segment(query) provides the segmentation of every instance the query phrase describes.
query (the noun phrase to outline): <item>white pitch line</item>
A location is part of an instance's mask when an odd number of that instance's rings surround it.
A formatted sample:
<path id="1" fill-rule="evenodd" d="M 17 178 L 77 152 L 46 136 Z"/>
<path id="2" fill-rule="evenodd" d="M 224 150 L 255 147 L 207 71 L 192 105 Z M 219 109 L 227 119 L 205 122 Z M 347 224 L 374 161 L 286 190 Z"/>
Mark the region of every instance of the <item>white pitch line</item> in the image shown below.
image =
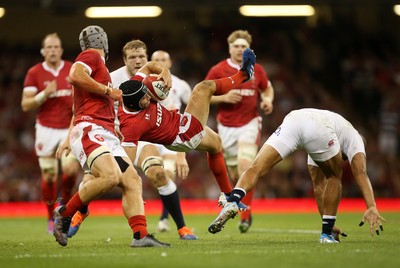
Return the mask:
<path id="1" fill-rule="evenodd" d="M 322 232 L 319 230 L 313 230 L 295 229 L 276 229 L 258 228 L 253 228 L 251 229 L 255 232 L 274 233 L 289 233 L 308 234 L 319 234 Z"/>

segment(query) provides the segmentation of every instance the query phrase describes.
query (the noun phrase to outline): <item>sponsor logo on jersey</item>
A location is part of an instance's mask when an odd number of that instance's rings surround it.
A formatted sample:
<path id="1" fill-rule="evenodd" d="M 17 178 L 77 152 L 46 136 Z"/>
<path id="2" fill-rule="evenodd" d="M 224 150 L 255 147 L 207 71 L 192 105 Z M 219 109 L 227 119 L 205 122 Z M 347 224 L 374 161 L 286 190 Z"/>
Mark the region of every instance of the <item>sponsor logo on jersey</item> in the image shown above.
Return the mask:
<path id="1" fill-rule="evenodd" d="M 335 140 L 333 139 L 329 141 L 328 144 L 328 148 L 329 148 L 335 145 Z"/>
<path id="2" fill-rule="evenodd" d="M 94 138 L 99 141 L 102 142 L 104 142 L 104 138 L 99 134 L 95 134 L 97 135 L 94 135 Z"/>
<path id="3" fill-rule="evenodd" d="M 256 94 L 254 89 L 233 89 L 234 92 L 238 93 L 242 96 L 254 96 Z"/>
<path id="4" fill-rule="evenodd" d="M 182 127 L 186 125 L 187 124 L 189 120 L 187 116 L 183 116 L 180 123 L 180 127 L 181 125 Z"/>
<path id="5" fill-rule="evenodd" d="M 72 95 L 72 90 L 70 89 L 61 89 L 49 95 L 49 98 L 60 97 L 68 97 Z"/>
<path id="6" fill-rule="evenodd" d="M 162 121 L 162 108 L 160 104 L 158 102 L 157 105 L 157 111 L 156 126 L 159 127 L 161 125 Z"/>
<path id="7" fill-rule="evenodd" d="M 274 134 L 278 136 L 280 135 L 281 127 L 280 125 L 275 131 Z"/>

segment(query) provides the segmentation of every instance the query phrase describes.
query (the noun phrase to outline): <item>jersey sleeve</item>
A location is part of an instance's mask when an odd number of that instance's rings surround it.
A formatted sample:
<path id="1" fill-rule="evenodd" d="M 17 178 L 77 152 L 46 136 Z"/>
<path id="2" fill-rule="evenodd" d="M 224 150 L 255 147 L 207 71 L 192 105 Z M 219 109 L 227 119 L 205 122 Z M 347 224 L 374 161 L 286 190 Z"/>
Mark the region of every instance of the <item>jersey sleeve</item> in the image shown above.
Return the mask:
<path id="1" fill-rule="evenodd" d="M 91 73 L 95 72 L 99 65 L 100 66 L 101 66 L 99 62 L 101 60 L 101 56 L 96 52 L 89 50 L 87 50 L 83 52 L 76 58 L 75 62 L 78 63 L 82 63 L 88 67 Z"/>
<path id="2" fill-rule="evenodd" d="M 256 64 L 256 72 L 257 78 L 259 81 L 259 89 L 262 91 L 266 91 L 268 87 L 269 83 L 269 79 L 266 72 L 262 66 L 258 64 Z"/>
<path id="3" fill-rule="evenodd" d="M 207 74 L 205 78 L 205 80 L 210 80 L 217 79 L 221 78 L 221 74 L 220 69 L 218 66 L 219 65 L 216 65 L 212 67 Z"/>
<path id="4" fill-rule="evenodd" d="M 36 78 L 35 69 L 34 68 L 30 68 L 28 71 L 24 81 L 24 91 L 38 92 L 38 87 Z"/>

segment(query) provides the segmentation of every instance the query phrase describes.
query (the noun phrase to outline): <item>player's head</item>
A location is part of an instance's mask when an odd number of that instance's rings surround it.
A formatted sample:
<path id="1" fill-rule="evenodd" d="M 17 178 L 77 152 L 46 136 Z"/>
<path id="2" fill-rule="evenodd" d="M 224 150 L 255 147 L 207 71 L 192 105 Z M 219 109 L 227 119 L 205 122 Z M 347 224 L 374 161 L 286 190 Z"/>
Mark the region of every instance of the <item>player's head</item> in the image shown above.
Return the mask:
<path id="1" fill-rule="evenodd" d="M 62 60 L 61 59 L 63 52 L 61 41 L 57 33 L 53 33 L 46 35 L 42 41 L 42 47 L 40 51 L 41 54 L 44 58 L 46 62 L 55 63 L 56 63 Z"/>
<path id="2" fill-rule="evenodd" d="M 134 76 L 139 69 L 148 62 L 147 57 L 148 59 L 147 51 L 147 47 L 145 43 L 140 40 L 136 39 L 126 43 L 122 50 L 123 54 L 123 59 L 128 71 L 131 76 Z"/>
<path id="3" fill-rule="evenodd" d="M 152 61 L 156 61 L 162 64 L 167 68 L 170 69 L 172 66 L 172 61 L 171 61 L 169 53 L 165 51 L 161 50 L 157 50 L 152 54 L 151 59 Z"/>
<path id="4" fill-rule="evenodd" d="M 79 36 L 80 48 L 81 46 L 82 51 L 92 48 L 103 49 L 105 53 L 105 57 L 107 60 L 109 52 L 108 40 L 106 32 L 99 26 L 95 25 L 92 25 L 87 27 L 82 30 Z"/>
<path id="5" fill-rule="evenodd" d="M 136 110 L 140 110 L 147 107 L 146 105 L 146 107 L 141 104 L 141 100 L 146 96 L 148 97 L 148 100 L 150 100 L 150 96 L 147 94 L 148 90 L 146 86 L 141 81 L 133 80 L 129 80 L 124 82 L 118 87 L 122 90 L 122 97 L 124 106 L 125 106 L 130 109 Z"/>
<path id="6" fill-rule="evenodd" d="M 240 63 L 242 59 L 242 54 L 245 48 L 247 48 L 251 46 L 252 41 L 252 37 L 248 31 L 246 30 L 237 30 L 233 32 L 228 36 L 227 40 L 229 47 L 229 52 L 231 56 L 231 59 L 237 63 Z"/>

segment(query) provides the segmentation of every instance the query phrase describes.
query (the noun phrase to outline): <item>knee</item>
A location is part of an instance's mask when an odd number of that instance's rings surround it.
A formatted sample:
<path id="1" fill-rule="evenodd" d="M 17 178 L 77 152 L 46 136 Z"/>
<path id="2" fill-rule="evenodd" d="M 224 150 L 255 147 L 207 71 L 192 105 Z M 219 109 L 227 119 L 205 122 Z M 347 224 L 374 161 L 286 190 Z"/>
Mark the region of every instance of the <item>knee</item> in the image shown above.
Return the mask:
<path id="1" fill-rule="evenodd" d="M 206 93 L 210 95 L 211 95 L 215 92 L 216 86 L 214 81 L 212 80 L 204 80 L 200 82 L 194 87 L 192 94 Z"/>
<path id="2" fill-rule="evenodd" d="M 168 181 L 167 178 L 165 170 L 160 166 L 153 166 L 148 169 L 146 175 L 154 187 L 160 187 L 166 185 L 167 181 Z"/>

